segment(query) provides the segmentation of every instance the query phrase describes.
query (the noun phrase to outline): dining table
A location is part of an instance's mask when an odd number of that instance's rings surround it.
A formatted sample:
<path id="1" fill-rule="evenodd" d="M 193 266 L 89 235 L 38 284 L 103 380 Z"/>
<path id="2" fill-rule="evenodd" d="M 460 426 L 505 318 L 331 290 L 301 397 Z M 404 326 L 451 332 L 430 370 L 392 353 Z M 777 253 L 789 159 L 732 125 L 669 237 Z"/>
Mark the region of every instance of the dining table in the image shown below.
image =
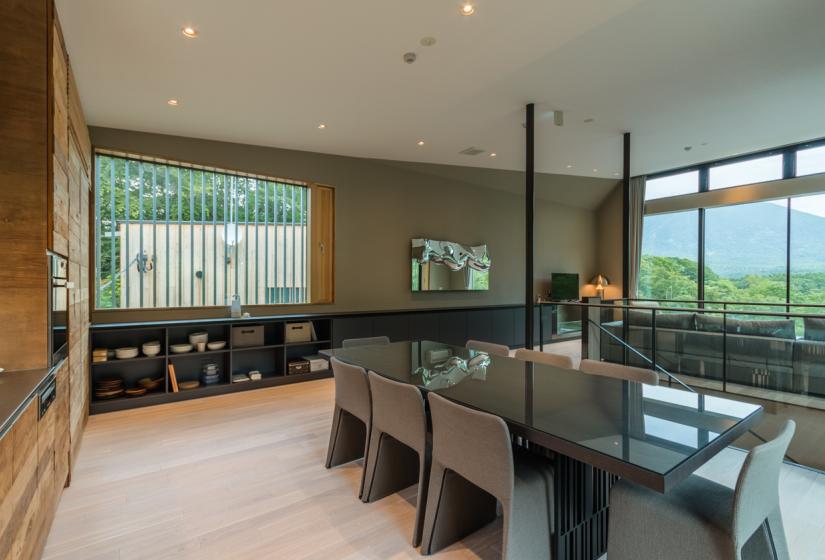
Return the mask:
<path id="1" fill-rule="evenodd" d="M 423 340 L 325 350 L 325 354 L 396 381 L 417 386 L 423 393 L 434 392 L 457 403 L 500 417 L 508 426 L 515 444 L 528 449 L 552 462 L 554 474 L 552 529 L 554 560 L 594 560 L 606 553 L 610 486 L 620 478 L 665 494 L 759 422 L 764 412 L 762 406 L 680 389 L 644 384 L 490 354 L 434 341 Z"/>

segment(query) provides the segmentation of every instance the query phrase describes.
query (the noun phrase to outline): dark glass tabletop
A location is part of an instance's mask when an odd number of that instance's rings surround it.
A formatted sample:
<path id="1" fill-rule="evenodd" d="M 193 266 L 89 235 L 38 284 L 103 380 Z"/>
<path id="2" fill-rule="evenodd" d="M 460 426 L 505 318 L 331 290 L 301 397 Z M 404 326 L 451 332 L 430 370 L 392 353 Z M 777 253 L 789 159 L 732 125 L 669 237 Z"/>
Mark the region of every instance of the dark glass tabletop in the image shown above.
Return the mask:
<path id="1" fill-rule="evenodd" d="M 659 386 L 651 386 L 493 355 L 430 341 L 420 341 L 330 350 L 327 354 L 398 381 L 415 385 L 471 407 L 497 415 L 506 421 L 512 432 L 537 444 L 663 492 L 687 476 L 758 421 L 763 411 L 761 406 Z"/>

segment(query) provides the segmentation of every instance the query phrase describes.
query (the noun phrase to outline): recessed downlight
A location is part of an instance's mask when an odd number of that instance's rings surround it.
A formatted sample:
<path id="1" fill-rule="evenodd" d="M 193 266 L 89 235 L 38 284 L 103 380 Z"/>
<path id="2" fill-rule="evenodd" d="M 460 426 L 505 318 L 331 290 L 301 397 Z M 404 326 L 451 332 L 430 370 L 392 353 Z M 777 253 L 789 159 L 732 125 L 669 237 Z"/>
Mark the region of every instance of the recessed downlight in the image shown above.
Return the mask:
<path id="1" fill-rule="evenodd" d="M 195 38 L 199 35 L 198 30 L 191 26 L 185 26 L 180 29 L 182 30 L 181 31 L 182 35 L 188 38 Z"/>
<path id="2" fill-rule="evenodd" d="M 461 15 L 468 16 L 475 14 L 475 7 L 473 3 L 468 1 L 462 3 L 459 10 Z"/>
<path id="3" fill-rule="evenodd" d="M 169 106 L 176 107 L 179 105 L 179 100 L 175 98 L 172 98 L 166 101 Z"/>
<path id="4" fill-rule="evenodd" d="M 598 169 L 594 168 L 593 171 L 595 173 L 599 172 L 598 171 Z"/>
<path id="5" fill-rule="evenodd" d="M 417 140 L 417 145 L 420 147 L 425 145 L 425 142 L 423 140 L 419 140 L 418 142 Z"/>
<path id="6" fill-rule="evenodd" d="M 490 157 L 494 158 L 497 157 L 497 153 L 495 152 L 491 152 L 490 155 Z"/>
<path id="7" fill-rule="evenodd" d="M 325 123 L 321 123 L 316 127 L 319 129 L 326 129 L 327 125 Z"/>
<path id="8" fill-rule="evenodd" d="M 569 164 L 567 165 L 566 166 L 567 169 L 572 169 L 573 167 L 573 165 Z"/>

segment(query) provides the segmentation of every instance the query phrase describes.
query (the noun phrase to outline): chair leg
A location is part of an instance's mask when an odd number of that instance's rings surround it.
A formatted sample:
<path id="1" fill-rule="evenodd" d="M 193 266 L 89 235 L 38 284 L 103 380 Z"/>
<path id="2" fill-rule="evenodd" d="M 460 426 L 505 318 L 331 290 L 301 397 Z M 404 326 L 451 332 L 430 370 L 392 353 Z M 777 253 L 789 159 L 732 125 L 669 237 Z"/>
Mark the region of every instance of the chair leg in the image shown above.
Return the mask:
<path id="1" fill-rule="evenodd" d="M 385 433 L 373 427 L 370 438 L 371 444 L 364 468 L 365 474 L 364 490 L 361 499 L 366 503 L 376 501 L 417 483 L 420 477 L 418 468 L 419 460 L 418 454 L 414 450 Z"/>
<path id="2" fill-rule="evenodd" d="M 421 554 L 428 555 L 454 543 L 494 520 L 496 516 L 497 499 L 448 469 L 433 461 L 430 477 Z"/>
<path id="3" fill-rule="evenodd" d="M 777 507 L 768 517 L 766 521 L 766 526 L 769 540 L 773 542 L 773 551 L 775 560 L 790 560 L 790 556 L 784 526 L 780 509 Z"/>
<path id="4" fill-rule="evenodd" d="M 329 468 L 347 463 L 362 457 L 365 451 L 366 427 L 361 420 L 336 405 L 334 412 L 326 462 L 325 467 Z"/>
<path id="5" fill-rule="evenodd" d="M 416 517 L 415 526 L 413 532 L 412 546 L 416 547 L 420 545 L 422 541 L 424 526 L 424 522 L 428 493 L 430 470 L 430 460 L 429 453 L 425 452 L 424 456 L 420 457 L 419 466 L 419 477 L 416 508 Z"/>

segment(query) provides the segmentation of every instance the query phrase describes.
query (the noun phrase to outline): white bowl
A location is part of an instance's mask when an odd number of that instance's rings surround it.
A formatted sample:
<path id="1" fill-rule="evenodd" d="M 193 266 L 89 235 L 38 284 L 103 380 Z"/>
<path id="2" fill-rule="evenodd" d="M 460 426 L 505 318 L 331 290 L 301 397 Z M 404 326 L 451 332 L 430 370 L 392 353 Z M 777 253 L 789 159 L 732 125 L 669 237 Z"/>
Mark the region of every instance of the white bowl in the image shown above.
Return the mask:
<path id="1" fill-rule="evenodd" d="M 193 348 L 193 344 L 174 344 L 169 347 L 171 352 L 178 354 L 191 352 Z"/>
<path id="2" fill-rule="evenodd" d="M 115 350 L 115 357 L 118 359 L 129 359 L 137 357 L 139 355 L 139 351 L 137 347 L 123 347 Z"/>
<path id="3" fill-rule="evenodd" d="M 208 343 L 208 332 L 196 332 L 190 334 L 188 338 L 190 343 L 194 346 L 200 343 Z"/>
<path id="4" fill-rule="evenodd" d="M 142 350 L 144 355 L 151 357 L 158 355 L 161 351 L 161 347 L 159 343 L 147 343 L 142 346 Z"/>
<path id="5" fill-rule="evenodd" d="M 226 345 L 226 341 L 216 341 L 212 342 L 209 342 L 206 347 L 210 350 L 214 351 L 223 349 Z"/>

